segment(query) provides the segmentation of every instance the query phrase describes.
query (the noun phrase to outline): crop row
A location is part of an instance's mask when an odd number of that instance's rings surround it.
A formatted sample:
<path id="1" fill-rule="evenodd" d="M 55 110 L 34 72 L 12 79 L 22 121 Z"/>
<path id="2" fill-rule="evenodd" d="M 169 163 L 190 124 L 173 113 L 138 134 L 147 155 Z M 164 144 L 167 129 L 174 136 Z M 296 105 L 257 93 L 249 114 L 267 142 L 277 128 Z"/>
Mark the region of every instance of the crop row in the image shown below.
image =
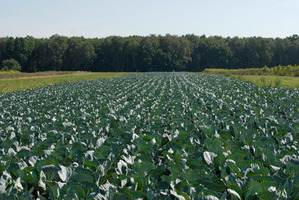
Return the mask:
<path id="1" fill-rule="evenodd" d="M 8 199 L 117 199 L 123 197 L 129 199 L 141 198 L 146 199 L 275 199 L 298 199 L 299 189 L 299 156 L 298 152 L 299 114 L 299 90 L 257 86 L 225 77 L 183 73 L 147 73 L 106 80 L 97 80 L 51 86 L 0 95 L 0 197 Z"/>

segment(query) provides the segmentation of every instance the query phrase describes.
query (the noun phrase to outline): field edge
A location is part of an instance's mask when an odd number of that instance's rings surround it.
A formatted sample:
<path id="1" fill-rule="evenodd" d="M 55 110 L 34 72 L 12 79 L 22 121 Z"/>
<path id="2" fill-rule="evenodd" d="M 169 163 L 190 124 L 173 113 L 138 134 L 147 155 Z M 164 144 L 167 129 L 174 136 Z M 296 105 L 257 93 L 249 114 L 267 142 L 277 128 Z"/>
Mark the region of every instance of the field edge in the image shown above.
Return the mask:
<path id="1" fill-rule="evenodd" d="M 54 73 L 51 72 L 52 75 L 41 75 L 37 76 L 31 74 L 28 76 L 22 76 L 18 75 L 17 77 L 13 78 L 4 78 L 0 79 L 0 93 L 5 93 L 12 92 L 41 87 L 59 84 L 75 82 L 91 80 L 100 79 L 104 79 L 115 78 L 124 76 L 136 73 L 134 72 L 78 72 L 62 74 L 58 75 Z"/>

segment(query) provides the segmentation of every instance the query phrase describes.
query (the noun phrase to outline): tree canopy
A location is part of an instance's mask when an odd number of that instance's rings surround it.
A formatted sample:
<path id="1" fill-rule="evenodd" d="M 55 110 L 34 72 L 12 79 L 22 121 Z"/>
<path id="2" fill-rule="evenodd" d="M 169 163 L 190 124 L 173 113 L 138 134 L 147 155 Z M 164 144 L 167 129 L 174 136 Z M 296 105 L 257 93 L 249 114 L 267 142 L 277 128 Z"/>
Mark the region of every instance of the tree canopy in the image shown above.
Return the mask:
<path id="1" fill-rule="evenodd" d="M 13 38 L 13 37 L 0 38 L 0 64 L 2 69 L 4 60 L 15 59 L 22 67 L 22 71 L 26 72 L 45 71 L 51 70 L 62 71 L 66 70 L 71 71 L 79 70 L 86 71 L 188 71 L 200 71 L 206 68 L 242 68 L 285 65 L 292 65 L 299 64 L 299 36 L 295 35 L 285 38 L 273 38 L 251 37 L 247 38 L 211 36 L 207 38 L 205 35 L 199 36 L 192 34 L 181 36 L 167 34 L 164 36 L 158 35 L 125 37 L 113 36 L 102 38 L 67 37 L 58 35 L 54 35 L 49 38 L 38 39 L 29 36 Z"/>
<path id="2" fill-rule="evenodd" d="M 21 71 L 21 65 L 14 59 L 9 59 L 2 61 L 2 66 L 1 71 L 11 71 L 9 70 L 17 71 Z"/>

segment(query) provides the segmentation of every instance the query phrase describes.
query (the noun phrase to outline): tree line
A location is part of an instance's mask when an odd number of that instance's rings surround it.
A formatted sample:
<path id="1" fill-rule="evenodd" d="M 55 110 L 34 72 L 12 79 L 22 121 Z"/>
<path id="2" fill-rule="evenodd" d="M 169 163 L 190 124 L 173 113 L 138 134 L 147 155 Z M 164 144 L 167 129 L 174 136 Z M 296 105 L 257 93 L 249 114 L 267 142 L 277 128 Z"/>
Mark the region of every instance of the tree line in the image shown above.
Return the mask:
<path id="1" fill-rule="evenodd" d="M 106 71 L 122 72 L 129 71 L 138 71 L 142 72 L 151 71 L 201 71 L 207 68 L 224 68 L 228 69 L 237 68 L 242 68 L 284 65 L 299 65 L 299 36 L 295 35 L 284 38 L 273 38 L 251 37 L 244 38 L 234 37 L 229 37 L 225 38 L 218 36 L 198 36 L 191 34 L 180 36 L 166 34 L 168 35 L 132 36 L 126 37 L 112 36 L 104 38 L 67 37 L 58 35 L 54 35 L 49 38 L 17 37 L 16 38 L 10 37 L 0 38 L 0 67 L 3 68 L 5 63 L 10 59 L 17 62 L 21 67 L 21 71 L 26 72 L 47 71 L 51 70 L 60 71 L 93 71 L 97 72 Z"/>

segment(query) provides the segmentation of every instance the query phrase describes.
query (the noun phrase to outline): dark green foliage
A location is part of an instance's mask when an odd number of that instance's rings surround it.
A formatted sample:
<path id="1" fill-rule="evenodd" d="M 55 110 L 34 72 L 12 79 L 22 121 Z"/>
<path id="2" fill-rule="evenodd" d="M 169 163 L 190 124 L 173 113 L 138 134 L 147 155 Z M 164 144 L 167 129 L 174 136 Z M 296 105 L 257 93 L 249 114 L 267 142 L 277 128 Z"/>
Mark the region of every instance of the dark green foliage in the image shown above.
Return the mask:
<path id="1" fill-rule="evenodd" d="M 281 65 L 299 65 L 299 43 L 298 34 L 284 39 L 278 38 L 263 38 L 259 37 L 241 38 L 236 37 L 232 38 L 224 38 L 217 36 L 204 36 L 189 35 L 179 36 L 166 34 L 165 36 L 158 35 L 121 37 L 117 36 L 112 36 L 105 38 L 88 39 L 81 37 L 67 37 L 54 35 L 46 39 L 36 39 L 31 37 L 19 38 L 0 38 L 0 62 L 13 58 L 17 60 L 22 67 L 22 71 L 27 72 L 56 70 L 59 71 L 103 71 L 122 72 L 147 71 L 201 71 L 207 68 L 224 68 L 228 69 L 239 68 L 243 68 L 262 67 L 266 65 L 270 67 Z"/>
<path id="2" fill-rule="evenodd" d="M 89 81 L 58 85 L 4 94 L 0 94 L 0 199 L 177 199 L 298 199 L 299 177 L 299 158 L 298 151 L 299 113 L 298 108 L 299 90 L 258 86 L 223 76 L 207 76 L 194 73 L 143 73 L 112 79 Z"/>
<path id="3" fill-rule="evenodd" d="M 2 61 L 2 66 L 1 71 L 11 71 L 9 70 L 17 71 L 21 71 L 21 65 L 14 59 L 9 59 Z"/>

